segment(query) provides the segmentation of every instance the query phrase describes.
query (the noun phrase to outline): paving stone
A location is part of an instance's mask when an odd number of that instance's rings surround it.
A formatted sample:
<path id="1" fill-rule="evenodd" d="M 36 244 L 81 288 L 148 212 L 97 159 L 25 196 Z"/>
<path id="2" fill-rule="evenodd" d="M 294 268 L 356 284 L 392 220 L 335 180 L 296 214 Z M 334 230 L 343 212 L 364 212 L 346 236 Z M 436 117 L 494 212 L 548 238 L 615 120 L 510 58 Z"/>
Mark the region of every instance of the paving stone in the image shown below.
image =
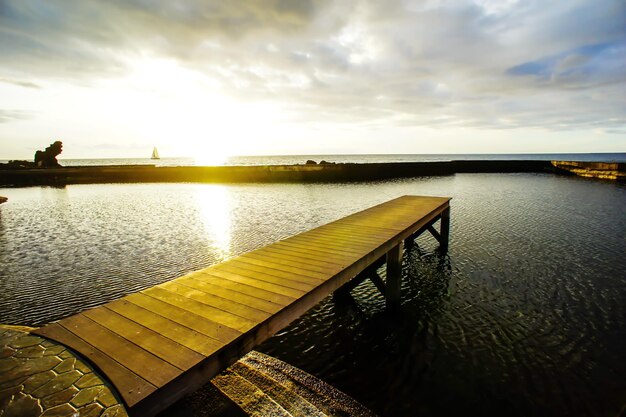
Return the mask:
<path id="1" fill-rule="evenodd" d="M 119 403 L 118 399 L 115 396 L 111 390 L 107 387 L 105 387 L 105 388 L 102 392 L 97 398 L 98 402 L 106 407 L 110 407 L 114 405 Z"/>
<path id="2" fill-rule="evenodd" d="M 61 363 L 54 368 L 54 372 L 55 371 L 60 374 L 74 370 L 74 365 L 76 361 L 76 358 L 72 357 L 62 361 Z"/>
<path id="3" fill-rule="evenodd" d="M 66 349 L 57 355 L 59 358 L 64 359 L 73 358 L 74 356 L 71 352 Z"/>
<path id="4" fill-rule="evenodd" d="M 12 388 L 1 389 L 0 392 L 0 410 L 4 410 L 13 399 L 15 395 L 16 395 L 21 391 L 21 387 L 10 387 Z"/>
<path id="5" fill-rule="evenodd" d="M 103 381 L 94 373 L 88 373 L 90 374 L 86 374 L 79 379 L 75 384 L 77 387 L 82 388 L 86 388 L 98 385 L 103 385 Z"/>
<path id="6" fill-rule="evenodd" d="M 41 399 L 41 404 L 45 410 L 62 404 L 68 403 L 79 391 L 76 387 L 72 386 L 68 388 Z"/>
<path id="7" fill-rule="evenodd" d="M 8 346 L 4 345 L 3 345 L 2 341 L 0 341 L 0 345 L 2 345 L 0 348 L 0 359 L 5 358 L 7 358 L 13 355 L 16 351 L 16 350 Z"/>
<path id="8" fill-rule="evenodd" d="M 62 405 L 51 408 L 42 413 L 40 417 L 72 417 L 77 416 L 76 409 L 67 403 Z"/>
<path id="9" fill-rule="evenodd" d="M 75 365 L 74 364 L 75 368 L 76 369 L 84 373 L 85 374 L 93 372 L 91 368 L 84 362 L 80 360 L 77 359 Z"/>
<path id="10" fill-rule="evenodd" d="M 104 409 L 100 404 L 94 403 L 81 408 L 76 409 L 79 413 L 80 417 L 99 417 L 102 412 Z"/>
<path id="11" fill-rule="evenodd" d="M 52 369 L 61 362 L 61 359 L 54 357 L 44 357 L 27 360 L 23 358 L 15 359 L 17 358 L 7 358 L 16 360 L 16 366 L 5 372 L 4 376 L 8 379 L 16 379 L 22 377 L 28 376 L 47 371 Z M 1 369 L 0 374 L 2 374 Z"/>
<path id="12" fill-rule="evenodd" d="M 24 387 L 23 386 L 23 391 L 27 393 L 31 393 L 32 392 L 46 383 L 53 379 L 56 375 L 52 370 L 36 374 L 27 378 L 23 383 Z"/>
<path id="13" fill-rule="evenodd" d="M 103 386 L 96 386 L 94 387 L 84 388 L 72 399 L 71 403 L 76 407 L 82 407 L 88 404 L 95 402 L 100 394 L 104 391 L 105 387 Z"/>
<path id="14" fill-rule="evenodd" d="M 0 380 L 7 380 L 4 376 L 7 372 L 16 367 L 20 364 L 19 360 L 13 357 L 7 357 L 9 358 L 4 358 L 0 360 Z"/>
<path id="15" fill-rule="evenodd" d="M 44 341 L 42 338 L 34 336 L 28 335 L 23 335 L 25 336 L 18 337 L 10 342 L 9 341 L 9 346 L 15 349 L 19 349 L 40 344 Z"/>
<path id="16" fill-rule="evenodd" d="M 52 394 L 63 390 L 67 388 L 73 384 L 79 379 L 81 375 L 78 371 L 75 370 L 70 372 L 57 376 L 53 379 L 39 388 L 35 390 L 32 394 L 38 398 L 42 398 Z"/>
<path id="17" fill-rule="evenodd" d="M 46 346 L 42 344 L 42 345 L 45 349 L 44 356 L 55 356 L 60 354 L 67 349 L 63 345 L 58 345 Z"/>
<path id="18" fill-rule="evenodd" d="M 88 364 L 78 359 L 72 351 L 55 342 L 31 335 L 18 330 L 5 330 L 0 324 L 0 417 L 12 416 L 27 417 L 96 417 L 102 415 L 106 417 L 129 417 L 116 395 L 93 370 Z"/>
<path id="19" fill-rule="evenodd" d="M 13 388 L 20 387 L 27 378 L 28 377 L 20 377 L 20 378 L 8 381 L 6 381 L 0 382 L 0 390 L 3 390 Z"/>
<path id="20" fill-rule="evenodd" d="M 28 395 L 27 395 L 20 392 L 13 396 L 12 400 L 3 408 L 4 413 L 1 415 L 4 417 L 22 417 L 39 416 L 43 410 L 39 402 L 39 401 Z"/>
<path id="21" fill-rule="evenodd" d="M 44 347 L 48 348 L 56 346 L 61 346 L 56 343 L 50 340 L 44 339 L 44 341 L 40 344 Z"/>
<path id="22" fill-rule="evenodd" d="M 35 346 L 31 346 L 17 350 L 14 355 L 15 357 L 24 358 L 38 358 L 44 356 L 44 350 L 45 350 L 42 346 L 38 345 L 33 345 Z"/>
<path id="23" fill-rule="evenodd" d="M 120 404 L 107 408 L 101 416 L 102 417 L 127 417 L 128 415 L 126 411 L 122 405 Z"/>

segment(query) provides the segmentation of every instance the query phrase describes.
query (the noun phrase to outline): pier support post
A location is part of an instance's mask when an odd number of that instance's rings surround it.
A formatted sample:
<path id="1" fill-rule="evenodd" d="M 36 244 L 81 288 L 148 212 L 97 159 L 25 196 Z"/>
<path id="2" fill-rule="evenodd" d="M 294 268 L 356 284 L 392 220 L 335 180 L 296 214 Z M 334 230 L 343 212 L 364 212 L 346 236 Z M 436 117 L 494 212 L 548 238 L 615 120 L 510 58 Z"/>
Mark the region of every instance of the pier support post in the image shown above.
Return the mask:
<path id="1" fill-rule="evenodd" d="M 447 253 L 448 249 L 450 228 L 450 207 L 448 207 L 441 213 L 440 234 L 441 239 L 440 242 L 440 247 L 443 254 Z"/>
<path id="2" fill-rule="evenodd" d="M 388 309 L 396 309 L 400 304 L 400 291 L 403 248 L 404 244 L 401 240 L 397 246 L 393 247 L 387 254 L 386 269 L 386 290 L 385 288 L 386 305 Z"/>

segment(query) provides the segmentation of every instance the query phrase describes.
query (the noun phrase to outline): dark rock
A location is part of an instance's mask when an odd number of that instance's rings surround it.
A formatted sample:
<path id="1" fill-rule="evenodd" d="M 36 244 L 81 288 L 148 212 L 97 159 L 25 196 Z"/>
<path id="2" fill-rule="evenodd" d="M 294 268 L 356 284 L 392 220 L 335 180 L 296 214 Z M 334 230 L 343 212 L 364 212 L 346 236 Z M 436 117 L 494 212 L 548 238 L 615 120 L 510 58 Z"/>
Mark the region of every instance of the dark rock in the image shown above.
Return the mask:
<path id="1" fill-rule="evenodd" d="M 61 167 L 56 158 L 62 151 L 62 141 L 56 141 L 50 145 L 43 151 L 37 150 L 34 157 L 34 162 L 37 167 Z"/>
<path id="2" fill-rule="evenodd" d="M 33 168 L 37 165 L 33 162 L 22 160 L 10 160 L 8 163 L 4 164 L 0 164 L 0 168 L 7 169 L 14 169 Z"/>
<path id="3" fill-rule="evenodd" d="M 313 165 L 318 164 L 315 161 L 311 160 L 307 160 L 305 164 L 308 165 Z"/>

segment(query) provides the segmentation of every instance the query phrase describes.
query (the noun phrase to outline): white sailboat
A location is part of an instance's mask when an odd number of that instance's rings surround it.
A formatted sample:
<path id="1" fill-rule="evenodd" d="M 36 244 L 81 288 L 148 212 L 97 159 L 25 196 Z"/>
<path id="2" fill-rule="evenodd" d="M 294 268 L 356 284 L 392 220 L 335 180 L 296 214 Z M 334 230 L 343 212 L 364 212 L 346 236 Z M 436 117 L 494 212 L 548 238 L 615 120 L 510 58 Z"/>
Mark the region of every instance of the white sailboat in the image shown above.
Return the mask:
<path id="1" fill-rule="evenodd" d="M 156 147 L 154 147 L 153 150 L 152 154 L 151 159 L 160 159 L 160 157 L 158 151 Z"/>

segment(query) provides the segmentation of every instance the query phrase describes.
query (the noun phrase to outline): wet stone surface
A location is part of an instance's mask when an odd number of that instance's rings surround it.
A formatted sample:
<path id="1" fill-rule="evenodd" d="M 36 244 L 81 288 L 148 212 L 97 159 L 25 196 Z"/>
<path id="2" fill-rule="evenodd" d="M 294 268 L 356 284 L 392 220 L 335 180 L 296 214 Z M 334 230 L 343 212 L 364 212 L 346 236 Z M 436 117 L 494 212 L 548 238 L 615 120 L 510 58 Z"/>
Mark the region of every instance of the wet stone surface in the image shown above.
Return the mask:
<path id="1" fill-rule="evenodd" d="M 68 349 L 52 341 L 33 335 L 22 329 L 0 325 L 0 416 L 41 417 L 55 416 L 62 417 L 88 416 L 99 417 L 127 417 L 127 413 L 111 386 L 95 373 L 89 365 L 78 358 Z"/>

